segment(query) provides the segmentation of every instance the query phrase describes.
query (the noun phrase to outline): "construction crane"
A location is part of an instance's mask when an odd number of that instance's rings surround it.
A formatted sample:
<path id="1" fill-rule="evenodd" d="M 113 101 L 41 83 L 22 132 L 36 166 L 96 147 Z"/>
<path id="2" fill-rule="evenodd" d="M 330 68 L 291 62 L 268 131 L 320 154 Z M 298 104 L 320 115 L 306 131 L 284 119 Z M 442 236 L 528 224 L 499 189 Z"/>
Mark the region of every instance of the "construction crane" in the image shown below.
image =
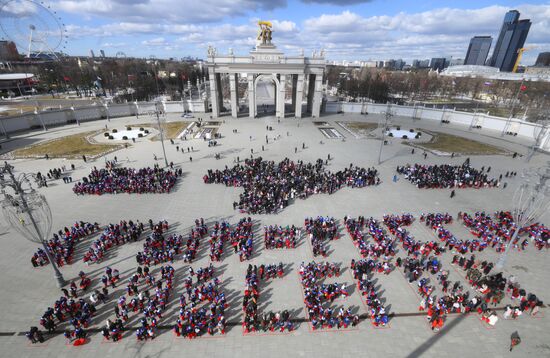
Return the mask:
<path id="1" fill-rule="evenodd" d="M 517 50 L 518 55 L 513 68 L 512 72 L 515 73 L 516 73 L 520 63 L 523 53 L 523 52 L 531 50 L 536 48 L 536 46 L 530 46 L 526 47 L 523 47 Z"/>

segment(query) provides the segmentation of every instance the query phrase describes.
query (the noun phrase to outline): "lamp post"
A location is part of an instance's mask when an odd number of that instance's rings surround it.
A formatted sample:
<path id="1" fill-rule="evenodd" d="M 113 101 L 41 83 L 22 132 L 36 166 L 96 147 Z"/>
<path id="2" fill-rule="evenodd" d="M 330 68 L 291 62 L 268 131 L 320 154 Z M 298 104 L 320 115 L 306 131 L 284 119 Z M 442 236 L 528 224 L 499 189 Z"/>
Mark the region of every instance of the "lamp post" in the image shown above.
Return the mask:
<path id="1" fill-rule="evenodd" d="M 516 226 L 511 239 L 506 245 L 505 250 L 500 256 L 495 267 L 501 270 L 504 266 L 510 249 L 517 237 L 521 228 L 525 227 L 537 222 L 538 219 L 545 214 L 550 207 L 550 162 L 545 166 L 532 169 L 524 172 L 522 176 L 524 180 L 516 190 L 514 194 L 512 205 L 513 209 L 511 213 Z"/>
<path id="2" fill-rule="evenodd" d="M 385 138 L 385 134 L 388 123 L 393 115 L 391 111 L 391 103 L 388 102 L 386 112 L 383 112 L 384 116 L 384 124 L 382 128 L 382 134 L 381 143 L 379 151 L 378 161 L 378 165 L 380 165 L 381 161 L 382 150 L 384 145 Z M 379 129 L 381 126 L 382 120 L 380 118 L 379 123 Z"/>
<path id="3" fill-rule="evenodd" d="M 536 122 L 540 127 L 534 126 L 534 137 L 535 141 L 531 147 L 526 158 L 526 162 L 530 162 L 530 161 L 537 150 L 542 143 L 543 139 L 549 134 L 550 128 L 550 119 L 544 119 Z M 537 132 L 538 129 L 538 134 Z"/>
<path id="4" fill-rule="evenodd" d="M 155 112 L 158 126 L 160 135 L 163 153 L 164 158 L 165 162 L 165 166 L 168 167 L 169 165 L 167 160 L 164 142 L 164 132 L 163 128 L 161 124 L 159 113 L 160 110 L 159 107 L 160 102 L 155 102 Z"/>
<path id="5" fill-rule="evenodd" d="M 61 288 L 65 285 L 65 281 L 55 262 L 54 258 L 50 255 L 46 239 L 50 236 L 52 225 L 52 216 L 50 208 L 45 197 L 36 191 L 31 184 L 31 179 L 36 181 L 37 177 L 33 174 L 22 173 L 17 178 L 13 172 L 13 167 L 6 162 L 0 173 L 0 186 L 3 197 L 1 201 L 2 209 L 4 216 L 9 224 L 18 232 L 29 241 L 41 244 L 54 271 L 54 276 L 57 282 L 57 286 Z"/>

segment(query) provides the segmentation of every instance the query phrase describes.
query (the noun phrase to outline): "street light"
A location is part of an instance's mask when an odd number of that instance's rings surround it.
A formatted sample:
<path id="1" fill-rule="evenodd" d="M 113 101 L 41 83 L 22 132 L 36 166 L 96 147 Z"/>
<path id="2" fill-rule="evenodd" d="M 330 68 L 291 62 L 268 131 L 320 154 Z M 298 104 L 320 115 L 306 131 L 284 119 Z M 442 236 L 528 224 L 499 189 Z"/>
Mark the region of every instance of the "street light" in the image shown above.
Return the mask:
<path id="1" fill-rule="evenodd" d="M 520 229 L 537 222 L 538 219 L 545 214 L 550 207 L 550 161 L 547 166 L 543 167 L 535 168 L 525 171 L 522 176 L 524 180 L 516 190 L 514 194 L 512 205 L 513 209 L 511 213 L 516 226 L 513 234 L 504 251 L 500 256 L 495 267 L 501 270 L 505 264 L 509 250 L 519 233 Z"/>
<path id="2" fill-rule="evenodd" d="M 161 124 L 159 113 L 160 109 L 159 108 L 159 102 L 155 102 L 155 112 L 161 141 L 164 159 L 165 161 L 165 166 L 168 167 L 169 165 L 167 160 L 164 142 L 164 132 L 163 128 Z"/>
<path id="3" fill-rule="evenodd" d="M 387 105 L 387 110 L 381 114 L 384 114 L 384 124 L 382 128 L 382 135 L 380 149 L 379 148 L 378 165 L 382 164 L 381 163 L 381 157 L 385 139 L 385 134 L 388 123 L 391 119 L 392 116 L 393 118 L 393 113 L 391 110 L 391 104 L 389 101 Z M 381 127 L 382 120 L 380 117 L 378 126 Z"/>
<path id="4" fill-rule="evenodd" d="M 534 126 L 534 137 L 535 141 L 531 147 L 526 158 L 526 162 L 530 162 L 530 161 L 537 150 L 542 143 L 543 139 L 550 133 L 550 119 L 544 119 L 536 122 L 539 126 Z"/>
<path id="5" fill-rule="evenodd" d="M 37 182 L 37 177 L 33 174 L 21 173 L 17 178 L 13 172 L 13 167 L 6 162 L 0 173 L 0 185 L 3 196 L 1 203 L 4 216 L 9 224 L 18 232 L 29 241 L 41 244 L 54 271 L 54 276 L 57 282 L 57 286 L 61 288 L 65 285 L 65 281 L 48 249 L 47 240 L 51 232 L 52 226 L 52 216 L 50 208 L 45 197 L 36 191 L 31 184 L 31 179 Z"/>

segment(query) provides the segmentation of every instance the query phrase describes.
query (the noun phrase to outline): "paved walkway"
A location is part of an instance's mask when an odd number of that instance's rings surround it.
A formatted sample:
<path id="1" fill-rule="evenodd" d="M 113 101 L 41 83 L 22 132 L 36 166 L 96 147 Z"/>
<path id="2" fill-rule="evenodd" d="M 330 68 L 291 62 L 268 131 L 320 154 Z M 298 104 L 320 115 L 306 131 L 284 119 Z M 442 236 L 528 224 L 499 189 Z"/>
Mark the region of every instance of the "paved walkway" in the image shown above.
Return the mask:
<path id="1" fill-rule="evenodd" d="M 192 341 L 176 338 L 167 330 L 152 342 L 140 343 L 135 341 L 133 332 L 120 343 L 104 343 L 100 333 L 92 333 L 90 343 L 80 348 L 66 347 L 64 338 L 60 336 L 49 339 L 43 346 L 28 346 L 26 338 L 19 333 L 38 323 L 40 315 L 61 295 L 54 285 L 50 267 L 33 269 L 29 261 L 37 246 L 10 232 L 0 235 L 0 269 L 5 274 L 0 277 L 0 351 L 2 356 L 47 357 L 81 356 L 91 357 L 96 355 L 150 357 L 211 355 L 222 356 L 314 356 L 382 355 L 399 357 L 412 356 L 550 356 L 548 313 L 538 320 L 525 315 L 514 321 L 500 320 L 495 328 L 490 330 L 475 316 L 450 316 L 444 330 L 436 334 L 429 330 L 425 318 L 416 314 L 420 298 L 398 270 L 379 280 L 386 298 L 396 316 L 387 329 L 375 329 L 365 320 L 353 331 L 311 332 L 306 321 L 297 271 L 301 262 L 314 260 L 310 247 L 303 239 L 295 250 L 266 250 L 262 248 L 263 237 L 257 235 L 252 264 L 283 262 L 290 268 L 283 280 L 271 282 L 262 309 L 271 310 L 290 309 L 300 328 L 291 334 L 243 335 L 240 327 L 242 296 L 247 262 L 241 263 L 236 255 L 227 252 L 222 262 L 214 264 L 222 274 L 223 288 L 229 298 L 230 308 L 227 317 L 231 325 L 226 337 L 202 338 Z M 202 184 L 202 177 L 209 168 L 232 166 L 235 158 L 250 157 L 250 149 L 264 158 L 277 161 L 287 157 L 308 162 L 331 155 L 328 170 L 339 170 L 352 163 L 365 167 L 376 166 L 381 171 L 381 186 L 358 189 L 343 189 L 332 195 L 315 195 L 305 200 L 298 200 L 277 215 L 254 215 L 255 229 L 271 224 L 302 226 L 305 216 L 329 215 L 341 220 L 345 216 L 371 216 L 381 219 L 384 214 L 410 212 L 417 217 L 423 212 L 493 211 L 510 208 L 513 191 L 520 179 L 510 179 L 507 189 L 457 190 L 456 198 L 450 199 L 450 190 L 420 191 L 402 178 L 396 184 L 391 180 L 396 166 L 408 163 L 462 163 L 465 158 L 443 158 L 430 155 L 425 161 L 419 151 L 414 155 L 396 139 L 384 149 L 382 166 L 377 165 L 379 141 L 375 139 L 357 139 L 334 122 L 345 120 L 365 120 L 365 116 L 334 115 L 322 118 L 333 125 L 346 137 L 345 141 L 327 139 L 309 119 L 296 120 L 288 118 L 279 123 L 275 118 L 226 120 L 221 124 L 219 146 L 210 148 L 203 140 L 178 141 L 172 146 L 167 141 L 167 157 L 186 173 L 176 191 L 168 195 L 128 195 L 74 196 L 70 185 L 58 180 L 41 190 L 48 199 L 52 208 L 55 230 L 81 220 L 106 224 L 124 219 L 155 220 L 167 219 L 174 230 L 185 235 L 196 218 L 202 217 L 209 223 L 223 219 L 234 223 L 246 215 L 233 211 L 232 204 L 242 189 Z M 513 273 L 527 290 L 535 293 L 546 303 L 550 302 L 550 291 L 547 286 L 550 263 L 547 252 L 537 252 L 531 247 L 525 252 L 511 252 L 505 274 Z M 142 242 L 117 247 L 102 264 L 87 266 L 81 261 L 61 269 L 67 279 L 74 279 L 80 270 L 87 272 L 97 285 L 106 265 L 117 268 L 125 280 L 136 268 L 134 254 L 142 248 Z M 547 155 L 537 154 L 528 166 L 523 159 L 500 156 L 471 156 L 471 165 L 478 167 L 490 165 L 495 176 L 506 171 L 541 166 L 550 159 Z M 109 155 L 108 160 L 116 156 L 128 166 L 141 167 L 154 164 L 153 155 L 162 156 L 161 144 L 143 139 L 134 146 Z M 17 171 L 34 172 L 76 163 L 73 180 L 86 175 L 92 166 L 102 166 L 104 159 L 87 162 L 56 160 L 12 160 Z M 395 122 L 414 127 L 462 133 L 524 154 L 528 147 L 516 138 L 503 140 L 461 130 L 462 129 L 396 117 Z M 19 136 L 3 145 L 3 150 L 40 140 L 103 127 L 106 121 Z M 328 261 L 340 262 L 346 269 L 351 259 L 361 257 L 346 233 L 342 239 L 331 243 Z M 178 260 L 174 265 L 176 269 L 176 285 L 169 308 L 171 314 L 161 323 L 168 326 L 175 322 L 181 283 L 189 266 Z M 364 316 L 367 312 L 356 289 L 349 298 L 337 303 L 349 306 Z M 434 234 L 416 222 L 411 229 L 419 240 L 436 240 Z M 209 264 L 209 245 L 203 241 L 194 269 Z M 94 319 L 94 325 L 102 326 L 107 318 L 114 317 L 111 302 Z M 512 353 L 508 353 L 510 334 L 517 330 L 524 341 Z M 134 117 L 110 121 L 109 128 L 145 121 Z M 450 267 L 451 255 L 447 253 L 442 260 L 454 279 L 461 279 L 461 273 Z M 454 224 L 449 229 L 460 237 L 470 235 L 462 226 Z M 494 251 L 485 250 L 479 257 L 493 261 L 498 257 Z M 194 153 L 176 153 L 175 145 L 194 148 Z M 340 279 L 354 285 L 348 268 Z M 85 240 L 78 248 L 87 249 L 90 240 Z M 377 121 L 377 116 L 369 115 L 366 120 Z M 215 153 L 221 153 L 221 160 L 215 160 Z M 266 126 L 272 126 L 274 131 L 266 131 Z M 548 214 L 543 221 L 550 225 Z"/>

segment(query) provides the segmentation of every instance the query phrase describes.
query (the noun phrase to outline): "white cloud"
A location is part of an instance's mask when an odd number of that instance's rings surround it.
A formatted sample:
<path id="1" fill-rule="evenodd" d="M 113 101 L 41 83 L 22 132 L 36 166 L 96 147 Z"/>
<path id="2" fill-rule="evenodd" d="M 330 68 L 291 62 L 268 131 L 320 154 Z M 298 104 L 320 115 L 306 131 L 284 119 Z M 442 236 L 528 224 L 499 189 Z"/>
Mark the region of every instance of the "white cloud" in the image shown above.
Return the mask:
<path id="1" fill-rule="evenodd" d="M 504 15 L 510 8 L 495 5 L 477 9 L 463 9 L 443 8 L 415 13 L 400 12 L 392 16 L 363 16 L 348 10 L 308 18 L 299 23 L 283 19 L 273 19 L 273 42 L 290 55 L 298 53 L 302 47 L 309 53 L 314 49 L 326 48 L 329 59 L 345 59 L 354 60 L 400 58 L 407 59 L 450 56 L 464 58 L 470 38 L 475 35 L 491 35 L 495 44 Z M 67 29 L 72 38 L 99 37 L 101 41 L 134 43 L 143 41 L 143 45 L 162 51 L 170 51 L 169 56 L 205 56 L 207 43 L 217 47 L 220 54 L 232 47 L 236 53 L 247 53 L 255 43 L 258 18 L 246 18 L 243 23 L 229 24 L 219 20 L 231 16 L 235 16 L 261 8 L 283 6 L 287 1 L 277 0 L 268 6 L 268 0 L 257 3 L 252 0 L 204 0 L 200 2 L 167 0 L 60 0 L 66 10 L 74 6 L 73 12 L 111 12 L 108 17 L 125 19 L 95 27 L 68 25 Z M 550 5 L 526 5 L 516 6 L 521 13 L 521 19 L 530 18 L 533 23 L 526 44 L 535 44 L 537 49 L 525 53 L 523 63 L 533 63 L 538 52 L 550 50 Z M 129 45 L 124 50 L 129 53 L 139 51 L 139 47 Z M 128 37 L 137 37 L 136 41 L 127 40 Z M 186 22 L 188 16 L 195 17 Z"/>
<path id="2" fill-rule="evenodd" d="M 475 35 L 492 35 L 495 44 L 505 13 L 511 9 L 497 5 L 478 9 L 458 9 L 444 8 L 418 13 L 399 13 L 394 16 L 382 16 L 364 17 L 349 11 L 344 11 L 338 14 L 326 14 L 305 20 L 302 33 L 308 34 L 315 45 L 325 46 L 333 49 L 328 52 L 331 57 L 340 58 L 351 56 L 355 59 L 364 59 L 369 57 L 378 59 L 399 58 L 412 59 L 418 57 L 422 58 L 447 56 L 464 57 L 471 37 Z M 531 19 L 532 25 L 526 44 L 537 42 L 539 51 L 533 51 L 525 54 L 524 63 L 533 62 L 537 53 L 545 49 L 550 49 L 550 5 L 521 5 L 516 7 L 521 14 L 520 19 Z M 349 46 L 361 43 L 360 47 Z"/>
<path id="3" fill-rule="evenodd" d="M 169 44 L 164 37 L 157 37 L 159 38 L 155 38 L 142 41 L 141 44 L 145 46 L 152 47 L 162 46 L 163 47 L 169 46 Z"/>
<path id="4" fill-rule="evenodd" d="M 193 23 L 216 22 L 227 18 L 245 15 L 250 12 L 273 9 L 286 6 L 286 0 L 159 0 L 57 0 L 56 7 L 64 11 L 79 14 L 99 15 L 103 17 L 128 21 L 136 21 L 152 23 L 164 22 L 169 23 Z"/>

